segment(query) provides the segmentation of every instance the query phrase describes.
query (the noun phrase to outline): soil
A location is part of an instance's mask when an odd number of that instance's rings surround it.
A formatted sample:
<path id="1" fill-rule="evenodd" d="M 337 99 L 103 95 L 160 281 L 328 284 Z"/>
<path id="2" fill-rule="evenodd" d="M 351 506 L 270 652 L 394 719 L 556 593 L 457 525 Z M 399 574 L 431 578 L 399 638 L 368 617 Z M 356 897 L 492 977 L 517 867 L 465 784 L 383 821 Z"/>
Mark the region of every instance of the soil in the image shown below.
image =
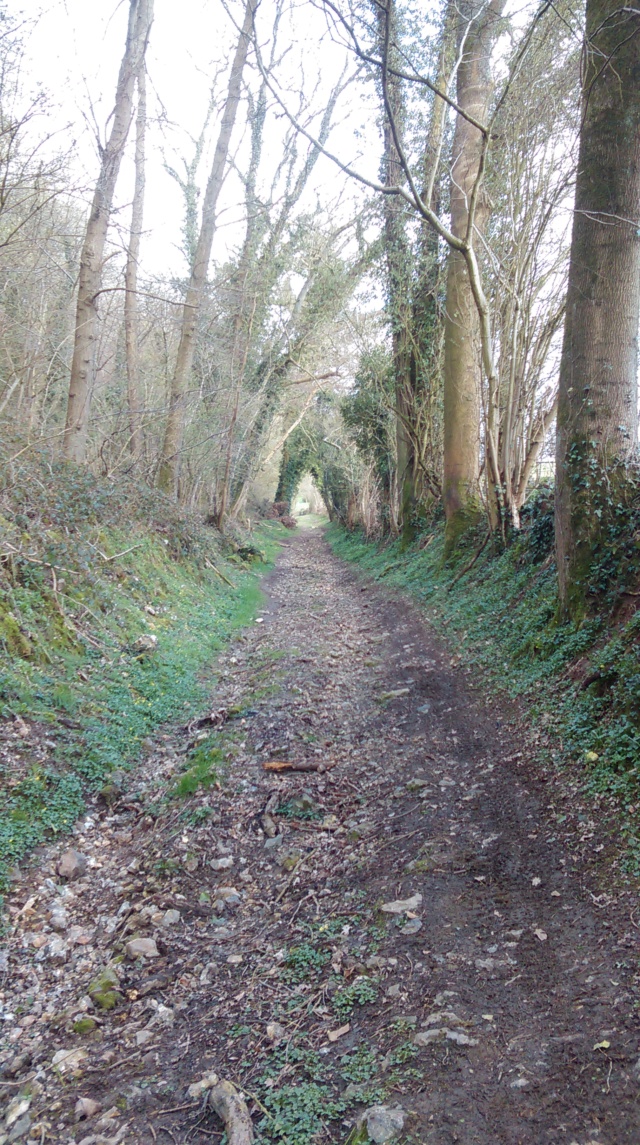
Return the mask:
<path id="1" fill-rule="evenodd" d="M 610 866 L 610 838 L 586 819 L 580 840 L 562 837 L 558 787 L 535 757 L 521 712 L 504 719 L 456 650 L 443 645 L 408 602 L 371 584 L 332 555 L 319 530 L 292 535 L 265 584 L 266 608 L 219 660 L 210 728 L 168 729 L 152 746 L 126 790 L 95 806 L 77 827 L 72 846 L 89 860 L 87 872 L 65 884 L 56 871 L 68 841 L 40 851 L 14 884 L 2 1001 L 7 1032 L 1 1092 L 8 1102 L 23 1093 L 31 1107 L 16 1120 L 22 1141 L 220 1142 L 222 1123 L 187 1087 L 211 1071 L 239 1085 L 262 1141 L 344 1142 L 365 1104 L 401 1105 L 406 1117 L 401 1140 L 426 1145 L 636 1145 L 640 1140 L 640 1031 L 637 1013 L 637 896 Z M 186 799 L 162 802 L 205 732 L 223 755 L 219 783 Z M 94 1008 L 87 995 L 91 980 L 108 963 L 116 968 L 119 998 L 113 1010 Z M 325 1116 L 303 1118 L 295 1103 L 311 1092 L 326 1096 Z M 128 958 L 125 944 L 133 938 L 153 939 L 158 954 Z M 77 1122 L 79 1097 L 101 1104 Z M 277 1097 L 287 1091 L 293 1110 L 286 1125 Z M 315 770 L 264 770 L 274 760 Z M 51 1060 L 62 1050 L 82 1050 L 75 1058 Z"/>

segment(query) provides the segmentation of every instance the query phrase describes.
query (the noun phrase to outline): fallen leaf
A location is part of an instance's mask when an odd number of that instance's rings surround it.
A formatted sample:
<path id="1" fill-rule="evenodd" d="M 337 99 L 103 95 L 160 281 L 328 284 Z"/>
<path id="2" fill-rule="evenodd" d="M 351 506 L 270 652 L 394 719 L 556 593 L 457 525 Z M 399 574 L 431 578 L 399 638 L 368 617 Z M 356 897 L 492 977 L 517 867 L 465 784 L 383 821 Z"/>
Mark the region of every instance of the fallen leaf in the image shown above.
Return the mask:
<path id="1" fill-rule="evenodd" d="M 350 1028 L 350 1024 L 347 1024 L 337 1029 L 332 1031 L 328 1031 L 327 1036 L 330 1042 L 335 1042 L 349 1032 Z"/>
<path id="2" fill-rule="evenodd" d="M 546 941 L 548 936 L 546 932 L 540 928 L 534 928 L 533 932 L 536 937 L 542 942 Z"/>
<path id="3" fill-rule="evenodd" d="M 610 1048 L 611 1043 L 607 1040 L 603 1040 L 597 1043 L 593 1046 L 593 1050 L 597 1050 L 601 1049 L 605 1050 Z"/>

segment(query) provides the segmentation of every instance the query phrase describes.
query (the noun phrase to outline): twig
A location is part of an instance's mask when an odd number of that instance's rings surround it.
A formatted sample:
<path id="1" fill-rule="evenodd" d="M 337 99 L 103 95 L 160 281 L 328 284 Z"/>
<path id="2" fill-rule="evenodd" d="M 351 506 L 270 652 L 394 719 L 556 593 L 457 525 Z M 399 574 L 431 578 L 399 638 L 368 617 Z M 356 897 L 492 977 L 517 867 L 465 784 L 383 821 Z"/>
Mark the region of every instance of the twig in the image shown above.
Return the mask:
<path id="1" fill-rule="evenodd" d="M 485 548 L 491 536 L 490 530 L 487 535 L 469 563 L 460 571 L 450 583 L 448 587 L 449 592 L 457 582 L 473 567 Z"/>

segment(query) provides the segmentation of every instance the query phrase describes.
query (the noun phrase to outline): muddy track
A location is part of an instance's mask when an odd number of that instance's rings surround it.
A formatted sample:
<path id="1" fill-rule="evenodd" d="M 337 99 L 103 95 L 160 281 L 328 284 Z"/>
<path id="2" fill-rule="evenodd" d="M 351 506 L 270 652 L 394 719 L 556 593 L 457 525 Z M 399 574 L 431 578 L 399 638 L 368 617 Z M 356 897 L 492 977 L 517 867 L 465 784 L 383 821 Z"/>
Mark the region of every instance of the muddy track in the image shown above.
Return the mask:
<path id="1" fill-rule="evenodd" d="M 294 1140 L 275 1124 L 282 1111 L 273 1095 L 310 1085 L 342 1103 L 296 1131 L 298 1142 L 342 1142 L 370 1096 L 405 1110 L 404 1142 L 439 1145 L 636 1145 L 640 1140 L 640 1032 L 632 976 L 638 951 L 630 900 L 603 912 L 581 867 L 562 846 L 540 776 L 529 762 L 522 731 L 497 723 L 491 708 L 410 605 L 363 580 L 334 557 L 318 532 L 295 535 L 265 583 L 267 602 L 260 619 L 223 656 L 211 707 L 228 713 L 212 736 L 224 758 L 221 784 L 153 817 L 148 811 L 184 765 L 183 754 L 197 734 L 193 728 L 161 736 L 118 805 L 93 809 L 72 844 L 89 859 L 89 870 L 63 887 L 55 869 L 63 845 L 40 854 L 16 886 L 3 1001 L 9 1035 L 2 1092 L 11 1099 L 31 1082 L 31 1108 L 22 1115 L 23 1140 L 205 1143 L 221 1140 L 221 1125 L 186 1089 L 209 1070 L 243 1087 L 262 1140 Z M 97 971 L 115 958 L 119 1003 L 113 1011 L 93 1009 L 86 992 Z M 318 771 L 269 773 L 262 766 L 272 759 L 318 766 Z M 155 943 L 157 954 L 128 957 L 127 942 L 142 937 Z M 74 1121 L 78 1097 L 101 1103 L 88 1120 Z M 50 1065 L 56 1052 L 81 1049 L 68 1067 Z M 414 899 L 399 914 L 380 910 L 381 904 Z M 52 911 L 65 911 L 65 925 L 52 932 Z M 83 1017 L 96 1025 L 78 1033 Z"/>

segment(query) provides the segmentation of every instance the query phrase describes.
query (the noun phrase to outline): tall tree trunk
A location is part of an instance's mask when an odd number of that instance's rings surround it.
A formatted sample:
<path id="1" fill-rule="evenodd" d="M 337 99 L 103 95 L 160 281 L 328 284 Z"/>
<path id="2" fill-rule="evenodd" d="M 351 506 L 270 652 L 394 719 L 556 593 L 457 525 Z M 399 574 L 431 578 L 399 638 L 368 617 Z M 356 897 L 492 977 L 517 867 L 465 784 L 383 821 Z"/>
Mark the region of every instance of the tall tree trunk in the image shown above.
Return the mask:
<path id="1" fill-rule="evenodd" d="M 196 327 L 206 285 L 208 269 L 216 226 L 216 207 L 224 179 L 230 143 L 239 103 L 242 77 L 248 53 L 253 19 L 257 0 L 247 0 L 243 24 L 232 63 L 223 115 L 203 204 L 202 222 L 183 309 L 181 335 L 172 382 L 168 415 L 157 479 L 158 487 L 173 497 L 177 492 L 185 417 L 185 401 L 194 355 Z"/>
<path id="2" fill-rule="evenodd" d="M 465 258 L 459 251 L 450 250 L 447 275 L 444 363 L 444 427 L 443 496 L 446 519 L 446 554 L 450 555 L 455 549 L 461 534 L 477 520 L 480 512 L 479 491 L 480 403 L 481 364 L 479 322 Z M 499 5 L 493 4 L 487 8 L 477 0 L 463 0 L 459 8 L 458 51 L 462 53 L 457 72 L 457 103 L 462 110 L 481 123 L 485 122 L 491 91 L 491 49 L 497 33 Z M 450 198 L 451 231 L 457 238 L 464 239 L 468 231 L 470 201 L 480 168 L 483 141 L 481 132 L 459 114 L 455 124 L 452 154 Z M 480 232 L 486 223 L 488 212 L 486 200 L 477 203 L 473 228 Z"/>
<path id="3" fill-rule="evenodd" d="M 383 202 L 388 301 L 391 328 L 395 389 L 396 421 L 396 458 L 398 487 L 400 494 L 400 524 L 405 541 L 411 540 L 415 500 L 413 444 L 408 428 L 412 417 L 412 297 L 411 252 L 406 232 L 406 214 L 403 200 L 399 196 L 386 195 Z M 383 173 L 385 186 L 403 185 L 405 178 L 392 127 L 392 122 L 402 145 L 406 115 L 401 81 L 390 69 L 398 68 L 397 49 L 397 13 L 395 0 L 387 0 L 380 5 L 376 3 L 382 63 L 382 84 L 386 102 L 383 131 Z"/>
<path id="4" fill-rule="evenodd" d="M 136 121 L 135 178 L 130 234 L 125 273 L 125 304 L 124 311 L 127 389 L 130 437 L 129 443 L 132 456 L 135 460 L 141 456 L 143 444 L 141 422 L 138 332 L 138 308 L 137 291 L 140 250 L 144 211 L 145 179 L 146 88 L 145 62 L 142 60 L 137 79 L 138 103 Z"/>
<path id="5" fill-rule="evenodd" d="M 129 16 L 125 51 L 120 68 L 109 137 L 101 154 L 101 167 L 94 194 L 81 254 L 74 341 L 64 440 L 64 455 L 66 460 L 84 463 L 95 367 L 95 347 L 97 335 L 98 299 L 102 278 L 104 251 L 116 183 L 131 123 L 134 85 L 144 60 L 152 18 L 153 0 L 130 0 Z"/>
<path id="6" fill-rule="evenodd" d="M 609 497 L 616 498 L 616 484 L 635 451 L 637 436 L 637 353 L 640 300 L 640 15 L 636 7 L 621 7 L 616 0 L 587 0 L 583 107 L 563 349 L 560 372 L 556 454 L 556 550 L 560 597 L 563 610 L 576 617 L 584 611 L 586 588 L 595 543 L 606 525 L 607 505 L 597 503 L 603 481 L 610 489 Z"/>

